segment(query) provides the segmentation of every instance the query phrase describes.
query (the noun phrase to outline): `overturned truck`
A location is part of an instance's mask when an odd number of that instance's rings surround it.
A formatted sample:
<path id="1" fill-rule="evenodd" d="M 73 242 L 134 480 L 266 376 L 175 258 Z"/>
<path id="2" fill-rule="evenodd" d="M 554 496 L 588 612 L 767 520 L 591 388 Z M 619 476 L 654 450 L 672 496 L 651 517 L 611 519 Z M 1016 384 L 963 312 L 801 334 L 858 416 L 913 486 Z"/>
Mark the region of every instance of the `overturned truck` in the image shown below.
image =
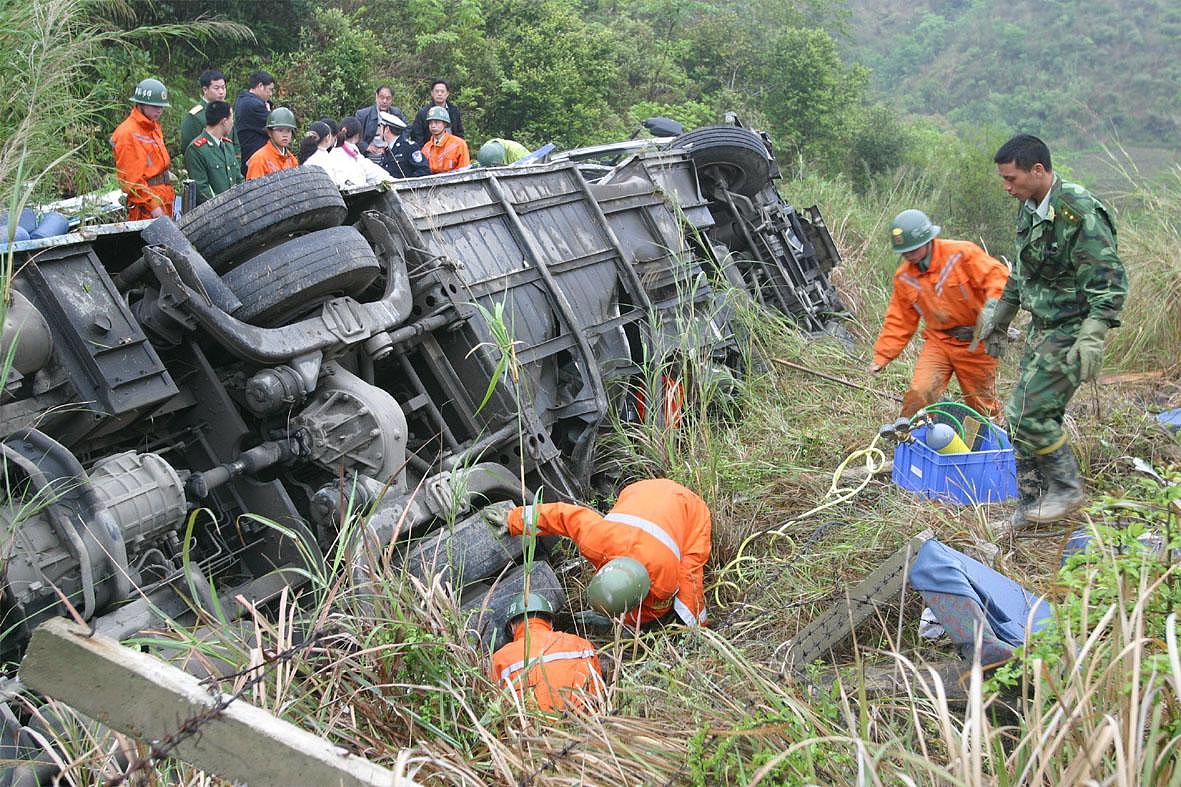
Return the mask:
<path id="1" fill-rule="evenodd" d="M 574 154 L 548 162 L 401 181 L 389 190 L 338 191 L 321 169 L 302 167 L 248 182 L 189 212 L 180 219 L 90 227 L 69 236 L 14 244 L 15 266 L 0 355 L 11 360 L 0 399 L 0 448 L 6 473 L 0 508 L 3 547 L 0 658 L 17 661 L 33 625 L 70 607 L 104 633 L 121 638 L 170 620 L 191 620 L 192 597 L 214 580 L 220 594 L 263 603 L 306 575 L 298 570 L 350 538 L 382 548 L 394 544 L 407 571 L 428 580 L 441 573 L 472 617 L 473 636 L 490 645 L 525 572 L 519 542 L 497 539 L 479 518 L 483 506 L 545 490 L 546 499 L 575 498 L 596 472 L 596 438 L 611 413 L 634 418 L 644 365 L 684 353 L 724 370 L 736 361 L 725 293 L 736 291 L 787 315 L 807 333 L 841 333 L 842 306 L 826 275 L 840 259 L 817 209 L 796 212 L 774 189 L 778 173 L 766 139 L 737 125 L 718 125 L 660 139 L 609 164 Z M 563 590 L 543 551 L 531 567 L 531 588 L 563 606 Z M 358 510 L 367 514 L 359 528 L 343 527 Z"/>

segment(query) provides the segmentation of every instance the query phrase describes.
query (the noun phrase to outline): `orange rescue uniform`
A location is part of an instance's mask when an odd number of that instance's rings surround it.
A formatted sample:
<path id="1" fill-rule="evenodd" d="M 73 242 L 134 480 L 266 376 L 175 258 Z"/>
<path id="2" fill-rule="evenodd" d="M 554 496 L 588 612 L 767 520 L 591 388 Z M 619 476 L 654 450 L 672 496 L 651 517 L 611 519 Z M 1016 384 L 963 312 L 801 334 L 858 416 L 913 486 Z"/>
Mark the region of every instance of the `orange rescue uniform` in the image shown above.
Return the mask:
<path id="1" fill-rule="evenodd" d="M 298 166 L 299 164 L 297 157 L 288 150 L 280 151 L 271 140 L 256 151 L 249 159 L 246 174 L 247 181 L 253 179 Z"/>
<path id="2" fill-rule="evenodd" d="M 601 694 L 602 670 L 593 646 L 590 642 L 573 634 L 554 631 L 551 622 L 541 617 L 531 615 L 514 626 L 513 640 L 493 653 L 490 675 L 492 680 L 519 693 L 524 691 L 526 701 L 547 712 L 559 712 L 569 707 L 583 707 L 583 694 Z"/>
<path id="3" fill-rule="evenodd" d="M 116 173 L 122 190 L 127 194 L 128 220 L 150 219 L 155 208 L 160 207 L 165 215 L 172 216 L 175 194 L 169 178 L 170 157 L 165 146 L 160 124 L 144 115 L 136 104 L 125 120 L 117 126 L 110 138 L 115 160 Z"/>
<path id="4" fill-rule="evenodd" d="M 971 242 L 935 238 L 926 271 L 903 259 L 895 273 L 894 287 L 881 332 L 874 346 L 874 363 L 884 366 L 899 355 L 913 336 L 921 318 L 925 325 L 922 333 L 925 343 L 917 360 L 911 385 L 904 396 L 901 414 L 907 417 L 939 399 L 954 372 L 962 390 L 966 404 L 986 415 L 998 413 L 1000 405 L 995 390 L 997 359 L 986 354 L 982 345 L 969 353 L 970 335 L 985 301 L 1000 297 L 1009 275 L 1007 267 Z M 948 329 L 955 329 L 964 339 L 949 335 Z"/>
<path id="5" fill-rule="evenodd" d="M 702 570 L 710 555 L 711 517 L 708 507 L 698 495 L 668 479 L 650 479 L 631 484 L 622 490 L 614 507 L 605 517 L 586 507 L 563 503 L 550 503 L 515 508 L 508 516 L 509 533 L 520 535 L 536 515 L 537 530 L 542 534 L 566 536 L 573 539 L 582 555 L 598 569 L 616 557 L 631 557 L 643 564 L 648 572 L 652 587 L 639 608 L 624 615 L 626 623 L 641 624 L 660 619 L 672 611 L 688 627 L 707 623 Z"/>
<path id="6" fill-rule="evenodd" d="M 427 157 L 432 174 L 446 172 L 468 166 L 470 162 L 470 155 L 468 146 L 465 140 L 446 131 L 437 141 L 432 137 L 420 147 L 422 154 Z"/>

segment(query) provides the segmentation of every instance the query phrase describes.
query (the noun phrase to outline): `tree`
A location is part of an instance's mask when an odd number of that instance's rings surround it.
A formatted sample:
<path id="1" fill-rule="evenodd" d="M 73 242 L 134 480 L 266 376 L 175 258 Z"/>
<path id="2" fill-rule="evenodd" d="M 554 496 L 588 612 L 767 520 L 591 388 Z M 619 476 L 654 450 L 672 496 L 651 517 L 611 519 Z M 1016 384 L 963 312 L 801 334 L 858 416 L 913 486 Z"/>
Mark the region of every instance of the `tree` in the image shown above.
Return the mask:
<path id="1" fill-rule="evenodd" d="M 292 108 L 301 125 L 326 115 L 338 118 L 351 114 L 370 100 L 375 71 L 374 65 L 385 52 L 374 33 L 359 26 L 353 18 L 334 8 L 324 9 L 317 8 L 308 23 L 300 31 L 298 48 L 289 55 L 278 60 L 275 74 L 279 89 L 275 103 Z"/>
<path id="2" fill-rule="evenodd" d="M 862 110 L 869 74 L 863 67 L 846 65 L 840 57 L 833 39 L 822 30 L 793 28 L 780 31 L 765 61 L 759 64 L 754 80 L 763 110 L 773 123 L 779 143 L 831 161 L 840 154 L 843 142 L 851 132 L 855 119 Z"/>
<path id="3" fill-rule="evenodd" d="M 519 137 L 531 143 L 553 142 L 565 146 L 588 144 L 610 118 L 609 98 L 618 80 L 613 35 L 608 28 L 585 19 L 566 3 L 558 0 L 502 0 L 493 4 L 488 19 L 503 75 L 488 112 L 488 126 L 502 134 Z"/>

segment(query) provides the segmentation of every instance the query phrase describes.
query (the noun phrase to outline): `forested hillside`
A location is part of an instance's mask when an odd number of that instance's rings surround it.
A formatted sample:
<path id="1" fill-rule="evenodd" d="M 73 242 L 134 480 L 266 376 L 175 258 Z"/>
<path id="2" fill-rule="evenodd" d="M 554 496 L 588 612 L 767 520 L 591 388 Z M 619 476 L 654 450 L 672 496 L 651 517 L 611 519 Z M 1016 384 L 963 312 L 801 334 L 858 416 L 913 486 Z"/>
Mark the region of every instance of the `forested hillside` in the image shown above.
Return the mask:
<path id="1" fill-rule="evenodd" d="M 659 112 L 676 115 L 690 126 L 713 121 L 727 108 L 756 113 L 758 122 L 773 125 L 785 146 L 824 149 L 852 123 L 868 77 L 863 68 L 844 65 L 833 38 L 824 30 L 845 14 L 843 5 L 829 0 L 741 0 L 723 3 L 645 0 L 350 0 L 238 3 L 221 0 L 161 1 L 138 12 L 138 24 L 215 17 L 246 24 L 254 39 L 191 47 L 161 44 L 151 47 L 148 59 L 181 95 L 196 95 L 195 75 L 210 63 L 222 67 L 234 88 L 251 67 L 265 67 L 279 79 L 278 100 L 291 106 L 302 119 L 314 113 L 344 115 L 371 101 L 374 86 L 381 81 L 393 86 L 396 105 L 415 108 L 425 100 L 430 78 L 450 79 L 454 98 L 465 110 L 465 127 L 473 137 L 505 135 L 530 143 L 553 142 L 563 146 L 597 142 L 631 131 L 637 119 Z"/>
<path id="2" fill-rule="evenodd" d="M 919 0 L 910 4 L 883 0 L 853 0 L 850 34 L 844 45 L 847 56 L 870 67 L 874 86 L 900 110 L 943 117 L 955 124 L 973 125 L 999 123 L 1011 129 L 1031 130 L 1082 148 L 1099 141 L 1148 146 L 1176 146 L 1181 137 L 1181 5 L 1167 0 L 1052 0 Z"/>

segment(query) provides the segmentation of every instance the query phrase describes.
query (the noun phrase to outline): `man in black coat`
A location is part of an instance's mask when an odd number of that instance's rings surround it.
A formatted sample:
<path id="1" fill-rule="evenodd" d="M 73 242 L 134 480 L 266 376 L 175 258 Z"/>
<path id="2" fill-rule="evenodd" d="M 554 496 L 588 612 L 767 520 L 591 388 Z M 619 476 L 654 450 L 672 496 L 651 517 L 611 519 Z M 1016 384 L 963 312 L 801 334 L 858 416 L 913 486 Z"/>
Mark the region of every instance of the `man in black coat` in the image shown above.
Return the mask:
<path id="1" fill-rule="evenodd" d="M 243 175 L 250 157 L 267 143 L 268 139 L 266 125 L 268 116 L 271 110 L 270 101 L 276 84 L 273 76 L 264 71 L 254 71 L 248 76 L 247 88 L 238 94 L 234 106 L 235 129 L 240 144 Z"/>
<path id="2" fill-rule="evenodd" d="M 448 100 L 449 94 L 449 83 L 442 79 L 435 79 L 431 85 L 431 101 L 419 110 L 410 131 L 411 138 L 420 146 L 430 137 L 426 119 L 427 113 L 432 106 L 441 106 L 447 109 L 451 120 L 449 131 L 452 135 L 465 139 L 460 111 L 456 105 Z"/>
<path id="3" fill-rule="evenodd" d="M 361 148 L 371 160 L 380 163 L 383 148 L 380 143 L 381 135 L 379 124 L 380 114 L 392 112 L 399 116 L 403 115 L 397 107 L 392 107 L 393 93 L 392 89 L 386 85 L 382 85 L 377 88 L 375 95 L 375 103 L 359 110 L 355 114 L 362 127 Z"/>

